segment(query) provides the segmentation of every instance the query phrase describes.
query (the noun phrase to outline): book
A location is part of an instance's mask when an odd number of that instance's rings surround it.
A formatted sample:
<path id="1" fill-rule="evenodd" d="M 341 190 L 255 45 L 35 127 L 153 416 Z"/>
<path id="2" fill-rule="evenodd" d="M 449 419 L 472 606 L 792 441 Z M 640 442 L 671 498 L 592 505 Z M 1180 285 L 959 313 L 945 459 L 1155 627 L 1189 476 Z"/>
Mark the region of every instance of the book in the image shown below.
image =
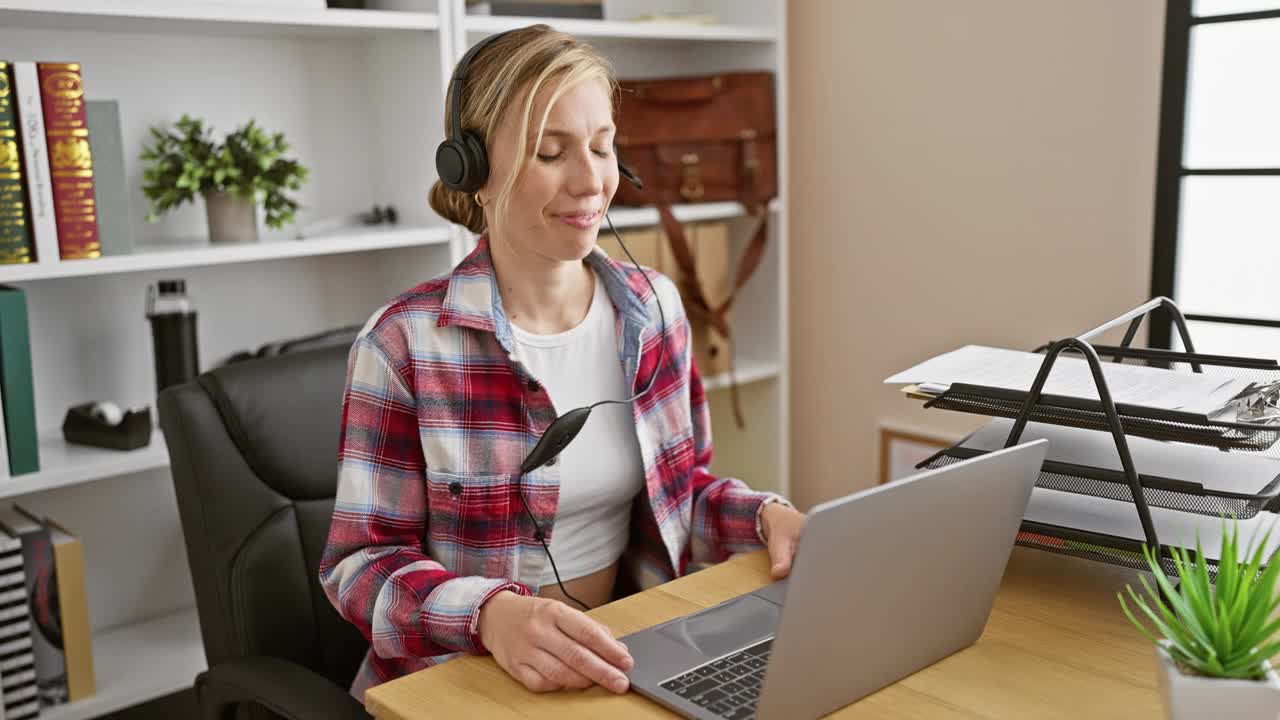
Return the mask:
<path id="1" fill-rule="evenodd" d="M 92 648 L 92 633 L 89 618 L 84 563 L 83 545 L 79 537 L 47 517 L 39 518 L 15 504 L 15 509 L 29 519 L 43 524 L 50 532 L 55 564 L 57 621 L 66 665 L 68 700 L 74 702 L 93 696 L 96 692 L 96 680 Z"/>
<path id="2" fill-rule="evenodd" d="M 36 427 L 34 389 L 30 348 L 30 339 L 25 292 L 19 288 L 0 285 L 0 401 L 2 405 L 4 430 L 10 475 L 19 475 L 39 471 L 39 448 Z"/>
<path id="3" fill-rule="evenodd" d="M 26 575 L 21 540 L 0 528 L 0 716 L 7 720 L 37 717 L 40 709 L 31 626 Z"/>
<path id="4" fill-rule="evenodd" d="M 47 264 L 59 262 L 58 241 L 46 138 L 42 98 L 36 64 L 28 61 L 13 62 L 13 90 L 16 104 L 25 183 L 28 220 L 33 242 L 36 262 Z"/>
<path id="5" fill-rule="evenodd" d="M 60 259 L 100 258 L 101 252 L 97 222 L 93 167 L 80 63 L 54 63 L 42 62 L 37 64 L 41 94 Z"/>
<path id="6" fill-rule="evenodd" d="M 15 507 L 0 508 L 0 529 L 20 540 L 31 625 L 30 636 L 34 655 L 36 682 L 40 704 L 44 706 L 63 704 L 68 701 L 66 657 L 62 647 L 62 635 L 59 615 L 57 573 L 51 532 L 48 527 L 18 511 Z"/>
<path id="7" fill-rule="evenodd" d="M 91 100 L 86 103 L 86 114 L 93 162 L 94 186 L 96 196 L 99 238 L 103 256 L 126 255 L 131 253 L 133 244 L 131 219 L 126 178 L 126 170 L 118 102 L 113 100 Z"/>
<path id="8" fill-rule="evenodd" d="M 16 106 L 13 90 L 11 63 L 0 61 L 0 264 L 32 263 L 34 257 L 32 239 L 27 216 Z"/>
<path id="9" fill-rule="evenodd" d="M 604 19 L 603 0 L 485 0 L 481 2 L 468 2 L 467 15 L 517 16 L 584 19 Z"/>

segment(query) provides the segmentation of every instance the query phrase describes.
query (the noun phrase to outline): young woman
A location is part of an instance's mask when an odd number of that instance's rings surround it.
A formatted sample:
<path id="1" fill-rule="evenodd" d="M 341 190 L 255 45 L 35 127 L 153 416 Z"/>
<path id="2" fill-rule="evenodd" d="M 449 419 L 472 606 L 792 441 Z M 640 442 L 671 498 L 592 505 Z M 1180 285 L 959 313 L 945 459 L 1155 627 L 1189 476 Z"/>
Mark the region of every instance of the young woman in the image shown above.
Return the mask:
<path id="1" fill-rule="evenodd" d="M 712 474 L 708 408 L 689 342 L 688 324 L 674 283 L 657 273 L 613 260 L 596 247 L 597 235 L 620 179 L 613 149 L 615 81 L 609 63 L 588 46 L 540 24 L 492 39 L 472 58 L 461 84 L 460 124 L 481 138 L 488 157 L 488 176 L 477 192 L 463 193 L 436 183 L 430 197 L 433 210 L 481 235 L 477 248 L 449 274 L 411 289 L 375 312 L 352 348 L 345 394 L 337 498 L 319 575 L 331 602 L 372 644 L 351 689 L 358 699 L 368 687 L 462 654 L 490 652 L 510 675 L 535 692 L 600 685 L 624 693 L 632 659 L 608 630 L 568 602 L 594 607 L 621 595 L 684 575 L 690 567 L 767 545 L 775 577 L 786 576 L 806 518 L 782 498 Z M 520 467 L 550 423 L 566 411 L 602 400 L 629 398 L 649 387 L 635 402 L 596 407 L 578 437 L 551 462 L 525 474 Z"/>

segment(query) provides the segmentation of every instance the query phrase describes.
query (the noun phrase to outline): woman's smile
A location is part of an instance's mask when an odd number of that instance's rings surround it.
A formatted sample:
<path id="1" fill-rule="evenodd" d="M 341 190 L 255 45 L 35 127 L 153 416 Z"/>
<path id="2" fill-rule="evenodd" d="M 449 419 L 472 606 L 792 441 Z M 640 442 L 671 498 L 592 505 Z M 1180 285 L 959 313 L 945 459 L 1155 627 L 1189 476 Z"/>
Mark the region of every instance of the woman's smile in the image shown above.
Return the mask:
<path id="1" fill-rule="evenodd" d="M 581 212 L 561 213 L 553 214 L 553 217 L 566 224 L 578 229 L 589 229 L 595 226 L 598 222 L 602 214 L 600 208 L 593 211 Z"/>

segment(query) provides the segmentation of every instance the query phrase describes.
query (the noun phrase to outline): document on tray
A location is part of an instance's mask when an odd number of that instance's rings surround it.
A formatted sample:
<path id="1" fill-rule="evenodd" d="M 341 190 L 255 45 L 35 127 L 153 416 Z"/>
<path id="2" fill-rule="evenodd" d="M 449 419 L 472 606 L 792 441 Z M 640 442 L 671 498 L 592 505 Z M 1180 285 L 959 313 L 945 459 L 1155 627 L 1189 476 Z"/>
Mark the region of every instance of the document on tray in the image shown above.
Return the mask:
<path id="1" fill-rule="evenodd" d="M 1142 366 L 1103 362 L 1101 367 L 1113 400 L 1117 403 L 1209 416 L 1219 412 L 1224 406 L 1252 385 L 1246 380 Z M 927 390 L 940 391 L 954 382 L 1023 391 L 1029 390 L 1045 358 L 1042 354 L 1013 350 L 971 345 L 938 356 L 886 379 L 885 384 L 916 384 Z M 1065 353 L 1058 356 L 1044 388 L 1044 393 L 1068 397 L 1098 400 L 1097 390 L 1088 364 L 1083 358 Z"/>
<path id="2" fill-rule="evenodd" d="M 1025 520 L 1122 537 L 1141 542 L 1146 541 L 1139 517 L 1132 503 L 1041 488 L 1036 487 L 1033 491 L 1024 515 Z M 1222 531 L 1224 520 L 1230 528 L 1231 519 L 1151 507 L 1150 515 L 1161 544 L 1195 549 L 1198 536 L 1206 555 L 1214 561 L 1222 558 Z M 1276 528 L 1277 515 L 1264 512 L 1246 520 L 1238 520 L 1239 545 L 1237 552 L 1241 560 L 1246 559 L 1245 550 L 1250 540 L 1262 541 L 1264 533 L 1271 531 L 1265 547 L 1264 562 L 1280 549 L 1280 528 Z M 1097 549 L 1083 542 L 1057 539 L 1065 547 L 1075 549 Z"/>
<path id="3" fill-rule="evenodd" d="M 1260 493 L 1280 477 L 1280 458 L 1245 452 L 1222 452 L 1214 448 L 1165 442 L 1127 435 L 1126 440 L 1136 470 L 1140 474 L 1197 483 L 1212 491 L 1251 494 Z M 1049 443 L 1046 460 L 1118 471 L 1123 471 L 1114 439 L 1109 433 L 1031 422 L 1024 429 L 1019 442 L 1047 439 Z M 996 418 L 964 440 L 961 447 L 993 452 L 1003 448 L 1013 425 L 1013 420 Z"/>

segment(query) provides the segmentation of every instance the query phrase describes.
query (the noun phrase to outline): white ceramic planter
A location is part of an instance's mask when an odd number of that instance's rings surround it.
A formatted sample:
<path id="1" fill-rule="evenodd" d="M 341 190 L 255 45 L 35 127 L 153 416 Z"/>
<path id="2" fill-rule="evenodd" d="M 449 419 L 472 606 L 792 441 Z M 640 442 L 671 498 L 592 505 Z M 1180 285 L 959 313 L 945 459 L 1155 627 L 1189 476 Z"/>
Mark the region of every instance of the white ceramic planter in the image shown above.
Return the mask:
<path id="1" fill-rule="evenodd" d="M 1268 663 L 1266 680 L 1257 681 L 1222 679 L 1182 674 L 1162 644 L 1156 647 L 1157 675 L 1166 717 L 1170 720 L 1276 720 L 1280 713 L 1280 676 Z"/>
<path id="2" fill-rule="evenodd" d="M 256 203 L 238 197 L 225 192 L 213 191 L 204 193 L 206 207 L 209 236 L 212 243 L 237 243 L 256 242 L 258 238 L 256 210 Z"/>

